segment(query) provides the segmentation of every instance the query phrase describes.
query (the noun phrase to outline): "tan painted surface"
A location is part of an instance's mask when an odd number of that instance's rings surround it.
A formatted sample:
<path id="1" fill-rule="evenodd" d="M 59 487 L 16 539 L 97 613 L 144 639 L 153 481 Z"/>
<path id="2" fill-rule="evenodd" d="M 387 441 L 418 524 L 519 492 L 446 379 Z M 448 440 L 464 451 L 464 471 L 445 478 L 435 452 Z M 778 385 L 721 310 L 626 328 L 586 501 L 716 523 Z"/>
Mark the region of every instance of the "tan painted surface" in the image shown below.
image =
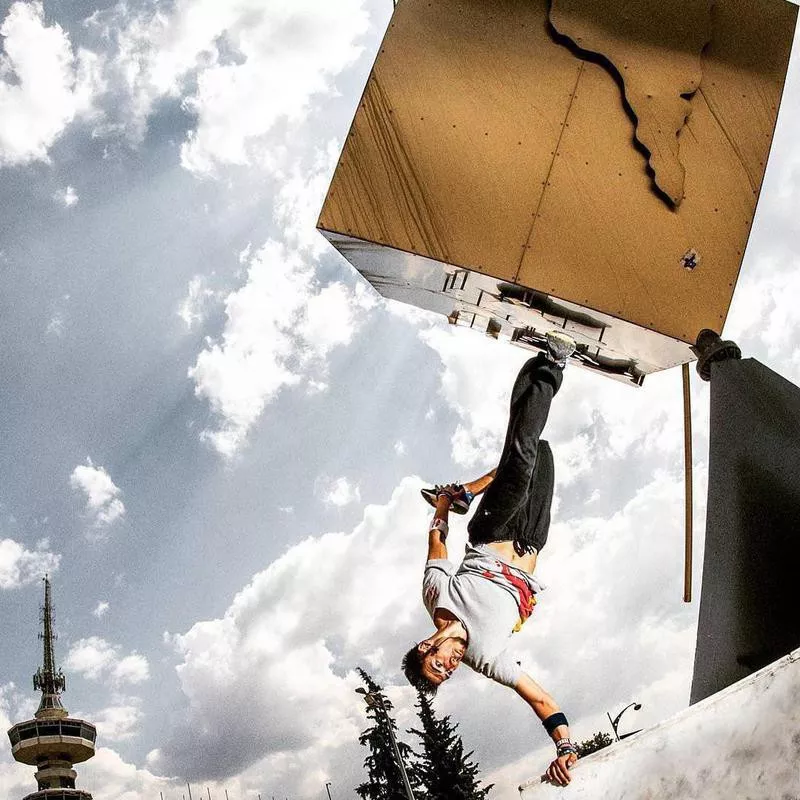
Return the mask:
<path id="1" fill-rule="evenodd" d="M 774 120 L 781 98 L 787 55 L 798 12 L 797 6 L 786 2 L 762 2 L 755 4 L 750 0 L 726 0 L 714 4 L 712 11 L 713 39 L 704 57 L 704 74 L 700 92 L 738 160 L 746 171 L 753 193 L 757 194 L 766 164 L 766 156 L 772 139 Z"/>
<path id="2" fill-rule="evenodd" d="M 530 228 L 531 211 L 540 197 L 580 64 L 567 50 L 554 46 L 546 30 L 546 0 L 512 0 L 427 3 L 416 0 L 405 0 L 397 8 L 358 111 L 319 221 L 323 228 L 510 279 L 516 272 Z"/>
<path id="3" fill-rule="evenodd" d="M 675 209 L 653 186 L 645 154 L 634 143 L 635 124 L 612 68 L 578 58 L 571 43 L 558 40 L 548 26 L 549 3 L 544 0 L 404 0 L 397 7 L 348 137 L 318 224 L 324 231 L 442 262 L 438 278 L 427 275 L 426 293 L 446 290 L 448 277 L 458 268 L 517 283 L 588 310 L 619 318 L 690 344 L 703 326 L 721 331 L 742 260 L 765 167 L 798 9 L 782 0 L 717 0 L 711 12 L 711 43 L 700 59 L 700 86 L 689 102 L 678 97 L 663 114 L 670 126 L 688 104 L 691 114 L 677 138 L 662 152 L 665 176 L 679 162 L 684 170 L 682 203 Z M 696 85 L 698 43 L 705 40 L 704 2 L 692 0 L 698 31 L 686 51 L 673 46 L 689 33 L 680 14 L 662 14 L 632 47 L 639 79 L 635 90 L 646 99 L 652 75 L 661 93 Z M 397 277 L 381 276 L 381 261 L 357 267 L 379 288 Z M 616 36 L 610 60 L 625 69 L 625 44 Z M 576 9 L 600 0 L 558 0 L 558 7 Z M 631 0 L 623 5 L 653 11 L 652 0 Z M 682 268 L 684 256 L 698 265 L 692 271 Z M 647 118 L 651 127 L 662 119 L 660 111 Z M 677 30 L 668 30 L 664 19 L 678 20 Z M 684 4 L 661 2 L 673 10 Z"/>
<path id="4" fill-rule="evenodd" d="M 538 286 L 585 306 L 600 309 L 643 326 L 692 343 L 701 328 L 722 329 L 752 217 L 754 198 L 747 175 L 738 160 L 729 158 L 729 143 L 709 112 L 702 96 L 697 95 L 682 143 L 682 155 L 687 168 L 685 200 L 678 211 L 670 211 L 660 196 L 652 190 L 641 153 L 631 146 L 631 123 L 618 102 L 619 90 L 601 66 L 586 63 L 559 149 L 518 280 L 521 284 Z M 691 272 L 681 268 L 681 256 L 692 248 L 700 254 L 700 265 Z M 718 165 L 715 171 L 705 168 L 710 159 Z M 600 127 L 604 136 L 590 135 Z"/>
<path id="5" fill-rule="evenodd" d="M 635 136 L 648 152 L 648 162 L 654 173 L 654 182 L 676 207 L 682 201 L 684 190 L 684 168 L 680 160 L 678 136 L 691 112 L 691 104 L 685 96 L 697 91 L 702 76 L 701 51 L 711 37 L 711 0 L 687 0 L 677 3 L 660 0 L 638 0 L 631 2 L 616 0 L 551 0 L 550 19 L 557 31 L 570 39 L 575 46 L 603 57 L 613 68 L 623 83 L 624 96 L 636 118 Z"/>

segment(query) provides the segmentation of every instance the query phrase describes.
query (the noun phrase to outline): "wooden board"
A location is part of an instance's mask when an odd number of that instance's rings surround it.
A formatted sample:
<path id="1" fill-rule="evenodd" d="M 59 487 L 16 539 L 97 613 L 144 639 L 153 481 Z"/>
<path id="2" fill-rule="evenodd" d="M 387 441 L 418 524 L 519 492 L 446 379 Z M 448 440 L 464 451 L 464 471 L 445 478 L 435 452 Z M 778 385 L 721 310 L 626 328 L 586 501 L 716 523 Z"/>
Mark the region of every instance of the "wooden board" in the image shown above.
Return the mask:
<path id="1" fill-rule="evenodd" d="M 782 92 L 792 33 L 796 24 L 798 6 L 785 2 L 762 2 L 755 4 L 750 0 L 723 0 L 712 7 L 712 23 L 715 35 L 704 57 L 704 76 L 700 90 L 717 123 L 725 134 L 748 176 L 753 194 L 757 195 L 761 185 Z M 742 37 L 742 29 L 745 24 L 747 35 Z"/>
<path id="2" fill-rule="evenodd" d="M 625 102 L 635 118 L 635 136 L 647 152 L 648 163 L 652 170 L 654 183 L 672 205 L 679 206 L 683 198 L 685 173 L 679 152 L 679 135 L 692 111 L 689 99 L 698 88 L 702 77 L 701 52 L 711 38 L 711 0 L 684 0 L 678 4 L 660 0 L 552 0 L 549 17 L 557 32 L 567 37 L 575 48 L 600 56 L 604 65 L 621 81 Z"/>
<path id="3" fill-rule="evenodd" d="M 673 204 L 654 186 L 647 158 L 636 138 L 636 121 L 616 70 L 624 71 L 627 52 L 640 75 L 638 92 L 647 94 L 649 75 L 667 75 L 680 88 L 696 84 L 695 53 L 707 30 L 692 39 L 690 60 L 680 42 L 686 31 L 680 3 L 663 0 L 673 14 L 653 14 L 653 0 L 625 0 L 625 9 L 640 5 L 657 24 L 632 26 L 633 45 L 627 49 L 616 32 L 608 58 L 588 57 L 550 27 L 547 0 L 403 0 L 397 7 L 366 88 L 320 216 L 319 227 L 335 241 L 369 243 L 426 258 L 424 292 L 447 291 L 449 276 L 461 269 L 514 283 L 690 344 L 704 326 L 722 331 L 751 227 L 778 110 L 798 8 L 782 0 L 717 0 L 711 10 L 711 41 L 701 55 L 699 88 L 686 102 L 691 113 L 675 139 L 677 156 L 684 172 L 680 205 Z M 609 0 L 556 0 L 579 16 L 581 3 L 594 12 Z M 361 261 L 358 267 L 380 288 L 380 259 L 372 270 Z M 702 27 L 706 0 L 691 0 L 698 14 L 691 28 Z M 630 358 L 637 359 L 636 344 L 626 332 Z M 679 20 L 678 33 L 665 29 L 668 18 Z M 403 282 L 395 273 L 382 277 L 396 286 Z M 429 272 L 436 261 L 442 264 L 438 279 Z M 602 45 L 595 19 L 593 47 Z M 368 250 L 342 245 L 343 253 Z"/>
<path id="4" fill-rule="evenodd" d="M 546 0 L 469 0 L 431 3 L 419 0 L 403 0 L 396 10 L 359 107 L 319 221 L 320 227 L 509 279 L 516 273 L 530 229 L 531 212 L 543 190 L 543 178 L 552 160 L 580 64 L 567 50 L 554 46 L 547 31 Z"/>
<path id="5" fill-rule="evenodd" d="M 728 145 L 701 98 L 696 99 L 683 144 L 683 157 L 686 168 L 685 198 L 679 212 L 670 211 L 652 187 L 640 153 L 630 145 L 631 122 L 617 101 L 619 89 L 600 65 L 586 64 L 576 96 L 521 271 L 515 280 L 525 285 L 533 285 L 590 308 L 595 308 L 690 343 L 704 326 L 721 331 L 752 215 L 753 197 L 747 177 L 736 161 L 726 157 Z M 700 263 L 692 272 L 684 269 L 680 258 L 691 249 L 698 253 Z M 704 168 L 709 157 L 718 165 L 714 173 Z M 604 135 L 591 135 L 601 129 Z"/>

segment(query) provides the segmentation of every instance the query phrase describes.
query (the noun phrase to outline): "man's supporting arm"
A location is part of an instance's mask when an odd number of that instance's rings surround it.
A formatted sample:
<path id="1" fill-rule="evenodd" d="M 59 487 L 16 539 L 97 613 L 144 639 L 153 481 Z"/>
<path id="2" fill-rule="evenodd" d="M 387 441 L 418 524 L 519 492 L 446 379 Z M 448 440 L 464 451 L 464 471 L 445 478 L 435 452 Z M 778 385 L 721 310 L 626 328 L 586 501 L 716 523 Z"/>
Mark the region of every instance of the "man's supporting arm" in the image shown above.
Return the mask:
<path id="1" fill-rule="evenodd" d="M 567 722 L 558 705 L 552 697 L 528 675 L 523 672 L 514 688 L 517 693 L 527 702 L 544 725 L 557 747 L 557 756 L 549 766 L 546 773 L 550 780 L 561 785 L 566 785 L 570 780 L 569 769 L 577 760 L 577 755 L 570 741 L 570 734 Z"/>

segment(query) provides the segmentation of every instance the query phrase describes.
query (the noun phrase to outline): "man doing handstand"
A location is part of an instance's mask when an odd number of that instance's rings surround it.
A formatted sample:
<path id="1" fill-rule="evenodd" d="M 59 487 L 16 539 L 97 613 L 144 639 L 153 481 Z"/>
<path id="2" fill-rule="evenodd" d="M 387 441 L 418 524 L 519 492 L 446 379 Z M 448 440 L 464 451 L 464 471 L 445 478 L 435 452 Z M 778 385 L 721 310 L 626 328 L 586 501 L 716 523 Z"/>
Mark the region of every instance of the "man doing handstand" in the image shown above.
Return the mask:
<path id="1" fill-rule="evenodd" d="M 423 496 L 436 509 L 429 533 L 427 561 L 423 580 L 423 600 L 436 628 L 433 634 L 413 647 L 403 659 L 403 669 L 412 686 L 431 695 L 453 674 L 463 660 L 471 668 L 511 688 L 529 704 L 556 744 L 557 755 L 545 773 L 551 781 L 565 786 L 570 780 L 569 770 L 578 757 L 570 738 L 567 719 L 553 698 L 534 681 L 506 649 L 507 642 L 531 614 L 540 585 L 533 577 L 537 556 L 548 538 L 554 477 L 552 452 L 547 442 L 540 439 L 552 401 L 562 382 L 564 364 L 575 348 L 574 341 L 562 333 L 547 334 L 548 352 L 538 354 L 523 366 L 513 387 L 506 438 L 498 467 L 474 482 L 423 490 Z M 457 570 L 447 558 L 448 511 L 465 514 L 473 497 L 481 494 L 481 502 L 468 526 L 469 538 L 465 557 Z"/>

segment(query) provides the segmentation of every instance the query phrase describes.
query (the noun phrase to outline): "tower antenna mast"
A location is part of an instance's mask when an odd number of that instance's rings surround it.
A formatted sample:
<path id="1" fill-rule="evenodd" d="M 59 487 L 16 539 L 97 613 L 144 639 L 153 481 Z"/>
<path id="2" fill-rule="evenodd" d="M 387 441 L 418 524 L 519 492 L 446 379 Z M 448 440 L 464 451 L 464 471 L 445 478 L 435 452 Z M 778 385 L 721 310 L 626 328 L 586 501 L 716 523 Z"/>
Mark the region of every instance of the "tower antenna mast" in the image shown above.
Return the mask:
<path id="1" fill-rule="evenodd" d="M 60 699 L 60 695 L 66 688 L 65 676 L 60 670 L 56 670 L 54 650 L 54 642 L 57 637 L 54 631 L 54 611 L 51 594 L 51 587 L 48 574 L 44 576 L 45 593 L 44 605 L 40 609 L 40 619 L 42 627 L 39 637 L 43 644 L 43 665 L 38 669 L 33 678 L 34 689 L 42 692 L 42 697 L 37 715 L 44 711 L 56 712 L 57 716 L 67 716 Z"/>

